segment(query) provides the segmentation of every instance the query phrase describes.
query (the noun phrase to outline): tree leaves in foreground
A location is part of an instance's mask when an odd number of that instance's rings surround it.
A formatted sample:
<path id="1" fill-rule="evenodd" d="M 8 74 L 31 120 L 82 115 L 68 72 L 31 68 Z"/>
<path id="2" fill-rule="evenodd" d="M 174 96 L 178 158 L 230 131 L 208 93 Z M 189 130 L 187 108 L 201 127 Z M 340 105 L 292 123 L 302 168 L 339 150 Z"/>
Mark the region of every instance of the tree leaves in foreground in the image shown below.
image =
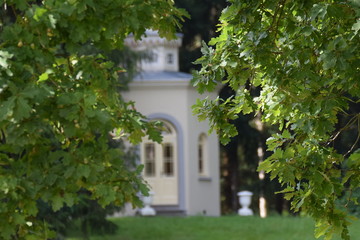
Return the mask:
<path id="1" fill-rule="evenodd" d="M 119 205 L 129 201 L 138 207 L 140 203 L 137 193 L 147 194 L 147 188 L 140 178 L 141 167 L 132 170 L 127 168 L 118 149 L 109 147 L 108 142 L 109 132 L 114 131 L 116 135 L 128 138 L 131 143 L 138 143 L 147 133 L 154 141 L 160 141 L 160 135 L 156 131 L 157 123 L 150 123 L 138 112 L 133 108 L 133 104 L 122 100 L 117 90 L 119 86 L 118 73 L 126 70 L 116 66 L 102 54 L 85 54 L 80 51 L 82 46 L 89 45 L 101 51 L 109 51 L 122 48 L 124 37 L 131 33 L 137 38 L 141 37 L 146 29 L 158 30 L 161 36 L 170 38 L 175 37 L 174 32 L 185 13 L 174 7 L 172 1 L 148 0 L 144 1 L 130 0 L 96 1 L 88 0 L 46 1 L 0 0 L 0 206 L 0 239 L 47 239 L 54 236 L 47 223 L 35 220 L 38 210 L 36 203 L 38 199 L 50 204 L 55 212 L 65 205 L 71 206 L 79 202 L 78 190 L 85 190 L 89 192 L 89 198 L 105 206 L 112 202 Z"/>
<path id="2" fill-rule="evenodd" d="M 201 70 L 195 73 L 193 82 L 200 92 L 213 90 L 216 84 L 220 82 L 229 84 L 236 94 L 228 99 L 200 100 L 193 108 L 201 119 L 209 118 L 213 129 L 218 132 L 223 143 L 226 144 L 232 136 L 236 135 L 236 129 L 228 121 L 237 118 L 239 113 L 261 112 L 263 121 L 278 127 L 279 132 L 267 140 L 268 150 L 274 153 L 258 167 L 270 174 L 272 179 L 277 178 L 282 185 L 287 199 L 292 199 L 292 209 L 304 211 L 316 220 L 315 237 L 325 235 L 328 240 L 335 234 L 341 234 L 343 239 L 349 239 L 347 228 L 350 222 L 345 206 L 338 206 L 337 199 L 357 189 L 360 182 L 360 152 L 359 147 L 360 112 L 348 109 L 358 109 L 360 92 L 360 3 L 354 0 L 344 1 L 286 1 L 230 0 L 231 5 L 222 12 L 219 37 L 213 38 L 210 42 L 215 48 L 203 44 L 203 56 L 195 62 L 202 65 Z M 352 130 L 355 139 L 344 154 L 337 152 L 333 146 L 334 142 L 343 132 Z M 250 89 L 261 87 L 261 94 L 257 98 L 250 97 Z M 351 193 L 347 203 L 352 202 Z M 339 121 L 340 118 L 348 121 Z"/>

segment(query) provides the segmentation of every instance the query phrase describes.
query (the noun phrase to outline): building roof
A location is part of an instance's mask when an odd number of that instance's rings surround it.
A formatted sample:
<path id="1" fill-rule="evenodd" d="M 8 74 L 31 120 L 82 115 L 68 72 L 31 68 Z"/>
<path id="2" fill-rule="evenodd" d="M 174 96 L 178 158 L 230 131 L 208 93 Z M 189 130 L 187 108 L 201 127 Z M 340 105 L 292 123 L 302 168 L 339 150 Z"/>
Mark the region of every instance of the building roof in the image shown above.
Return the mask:
<path id="1" fill-rule="evenodd" d="M 177 82 L 181 81 L 188 82 L 192 79 L 192 75 L 187 73 L 180 72 L 162 71 L 160 72 L 142 72 L 137 75 L 134 79 L 134 82 Z"/>
<path id="2" fill-rule="evenodd" d="M 173 87 L 188 87 L 190 86 L 190 82 L 192 78 L 192 75 L 187 73 L 177 72 L 165 71 L 161 71 L 159 72 L 142 72 L 137 75 L 130 84 L 130 86 L 135 87 L 135 86 L 140 87 L 161 87 L 159 86 L 166 87 L 164 86 Z"/>

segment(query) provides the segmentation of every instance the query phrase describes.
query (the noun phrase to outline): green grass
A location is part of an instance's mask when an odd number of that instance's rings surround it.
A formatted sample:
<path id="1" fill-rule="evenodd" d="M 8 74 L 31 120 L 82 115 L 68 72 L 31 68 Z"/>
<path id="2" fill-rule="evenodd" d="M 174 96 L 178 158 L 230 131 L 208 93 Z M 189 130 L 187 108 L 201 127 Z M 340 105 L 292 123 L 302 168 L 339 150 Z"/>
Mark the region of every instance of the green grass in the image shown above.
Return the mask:
<path id="1" fill-rule="evenodd" d="M 222 217 L 131 217 L 112 219 L 119 227 L 117 234 L 113 235 L 100 236 L 90 238 L 93 240 L 315 240 L 313 235 L 314 229 L 314 225 L 312 220 L 307 218 L 293 217 L 271 217 L 264 219 L 257 217 L 224 216 Z M 351 227 L 350 231 L 353 240 L 360 239 L 360 223 L 357 222 Z M 68 240 L 74 240 L 80 238 L 68 238 Z"/>

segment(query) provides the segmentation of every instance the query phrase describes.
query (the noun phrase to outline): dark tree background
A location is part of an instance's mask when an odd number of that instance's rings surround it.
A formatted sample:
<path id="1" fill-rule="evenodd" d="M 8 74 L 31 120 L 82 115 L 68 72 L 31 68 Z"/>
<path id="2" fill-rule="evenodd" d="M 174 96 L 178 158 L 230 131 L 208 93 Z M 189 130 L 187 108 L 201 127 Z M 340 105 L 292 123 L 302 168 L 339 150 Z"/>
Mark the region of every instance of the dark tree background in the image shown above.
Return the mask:
<path id="1" fill-rule="evenodd" d="M 211 38 L 217 35 L 216 31 L 219 17 L 221 12 L 226 6 L 227 4 L 225 0 L 204 0 L 200 1 L 192 0 L 176 0 L 175 3 L 176 6 L 187 10 L 191 17 L 190 19 L 186 19 L 181 30 L 180 30 L 183 35 L 183 43 L 180 49 L 180 71 L 187 72 L 191 72 L 192 69 L 197 69 L 199 68 L 192 63 L 198 58 L 202 56 L 200 50 L 202 41 L 208 42 Z"/>

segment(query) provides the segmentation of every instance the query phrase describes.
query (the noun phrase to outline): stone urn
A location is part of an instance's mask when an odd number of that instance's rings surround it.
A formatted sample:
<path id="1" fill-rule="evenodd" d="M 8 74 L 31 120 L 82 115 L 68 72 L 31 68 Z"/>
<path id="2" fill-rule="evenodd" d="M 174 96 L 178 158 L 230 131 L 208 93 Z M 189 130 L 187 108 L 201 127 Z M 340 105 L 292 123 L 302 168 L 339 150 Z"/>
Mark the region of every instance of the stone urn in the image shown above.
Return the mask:
<path id="1" fill-rule="evenodd" d="M 253 215 L 253 211 L 249 207 L 251 203 L 251 198 L 253 194 L 252 192 L 248 191 L 240 191 L 242 192 L 238 192 L 239 202 L 241 207 L 238 211 L 238 214 L 241 216 L 251 216 Z"/>
<path id="2" fill-rule="evenodd" d="M 155 216 L 156 214 L 156 213 L 155 209 L 151 207 L 152 201 L 153 203 L 153 198 L 154 192 L 149 192 L 149 196 L 143 196 L 142 200 L 145 207 L 140 210 L 140 214 L 143 216 Z"/>

